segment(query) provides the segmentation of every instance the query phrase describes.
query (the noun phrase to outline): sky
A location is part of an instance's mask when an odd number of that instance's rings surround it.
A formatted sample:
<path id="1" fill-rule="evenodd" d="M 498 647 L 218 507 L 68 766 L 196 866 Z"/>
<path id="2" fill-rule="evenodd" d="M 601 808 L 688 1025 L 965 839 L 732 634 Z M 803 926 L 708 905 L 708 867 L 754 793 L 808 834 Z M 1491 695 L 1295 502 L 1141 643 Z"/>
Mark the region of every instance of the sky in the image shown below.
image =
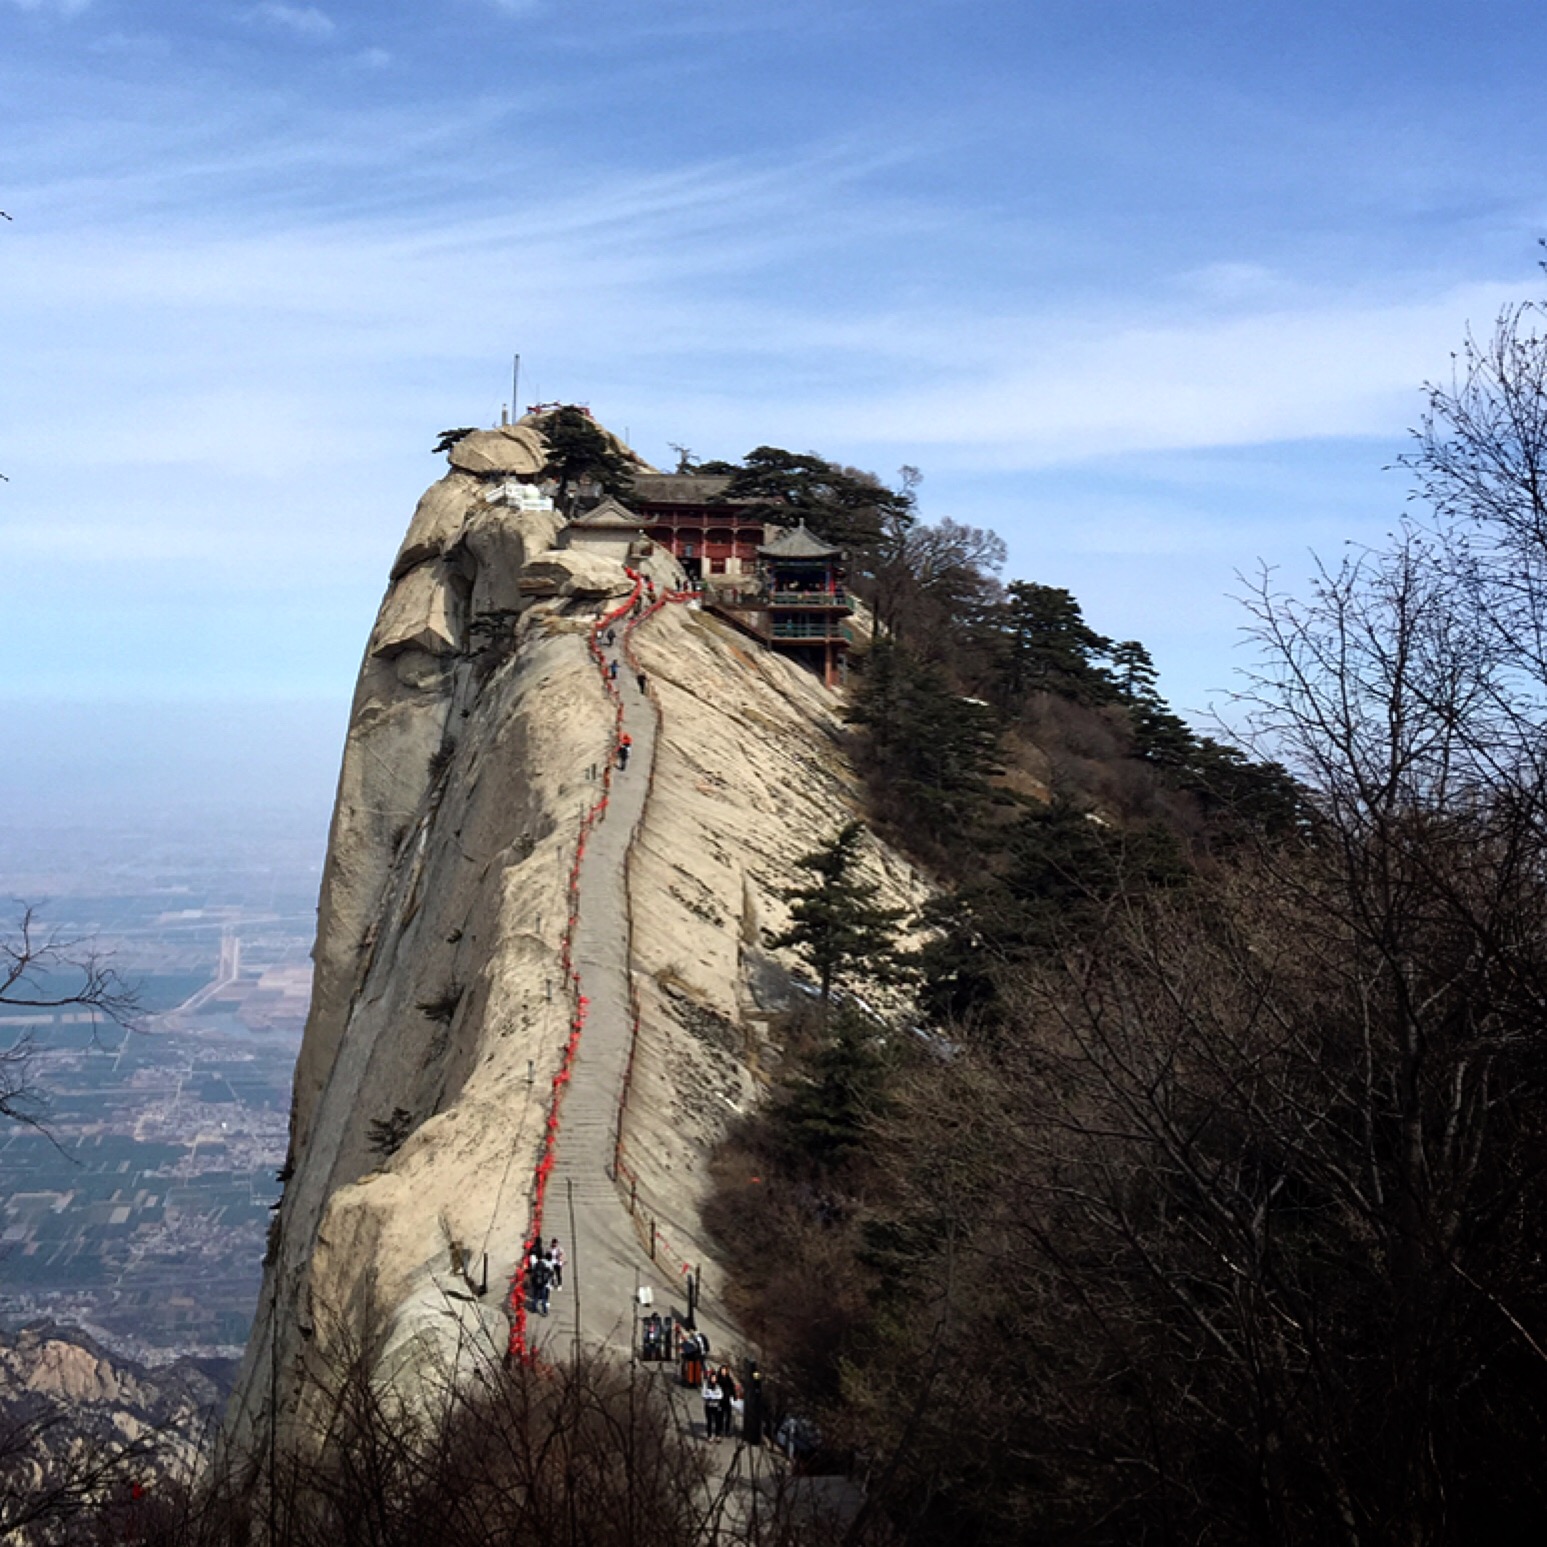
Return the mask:
<path id="1" fill-rule="evenodd" d="M 323 834 L 359 656 L 415 499 L 444 469 L 430 449 L 444 427 L 498 422 L 519 352 L 522 401 L 582 401 L 658 466 L 780 444 L 894 477 L 904 463 L 922 469 L 921 516 L 995 528 L 1009 543 L 1008 574 L 1072 589 L 1098 631 L 1149 645 L 1172 703 L 1197 716 L 1226 700 L 1240 656 L 1240 575 L 1269 564 L 1290 588 L 1346 542 L 1377 542 L 1405 508 L 1405 439 L 1468 327 L 1485 334 L 1502 304 L 1540 294 L 1537 239 L 1547 232 L 1547 29 L 1527 4 L 1260 0 L 432 0 L 297 4 L 276 0 L 0 0 L 0 286 L 0 828 L 170 812 L 238 824 L 261 808 Z"/>

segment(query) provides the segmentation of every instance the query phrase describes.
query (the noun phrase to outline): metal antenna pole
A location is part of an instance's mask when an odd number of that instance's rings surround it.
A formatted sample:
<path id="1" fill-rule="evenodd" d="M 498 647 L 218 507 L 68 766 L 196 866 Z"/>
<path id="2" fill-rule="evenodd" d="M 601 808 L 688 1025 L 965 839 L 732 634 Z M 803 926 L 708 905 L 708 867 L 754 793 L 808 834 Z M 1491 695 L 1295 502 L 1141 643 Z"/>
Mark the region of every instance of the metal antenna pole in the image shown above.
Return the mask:
<path id="1" fill-rule="evenodd" d="M 521 417 L 519 401 L 520 353 L 515 353 L 513 367 L 513 383 L 511 403 L 511 415 L 513 424 Z"/>

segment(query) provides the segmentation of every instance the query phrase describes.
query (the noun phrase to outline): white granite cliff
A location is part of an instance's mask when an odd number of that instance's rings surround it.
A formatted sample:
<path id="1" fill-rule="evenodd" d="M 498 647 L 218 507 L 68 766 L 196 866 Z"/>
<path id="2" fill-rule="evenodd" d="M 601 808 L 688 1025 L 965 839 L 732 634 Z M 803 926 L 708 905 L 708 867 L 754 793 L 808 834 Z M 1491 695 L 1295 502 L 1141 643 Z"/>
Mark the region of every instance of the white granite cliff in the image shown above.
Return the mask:
<path id="1" fill-rule="evenodd" d="M 716 1277 L 697 1219 L 709 1150 L 731 1116 L 758 1098 L 768 1012 L 789 992 L 785 969 L 763 942 L 782 922 L 793 862 L 859 810 L 859 786 L 844 758 L 840 699 L 807 672 L 687 604 L 662 605 L 619 641 L 621 707 L 610 698 L 589 643 L 596 618 L 629 600 L 634 583 L 618 561 L 555 545 L 560 518 L 499 478 L 529 472 L 532 452 L 513 427 L 465 445 L 416 510 L 368 646 L 350 721 L 320 900 L 313 1001 L 296 1074 L 288 1179 L 232 1419 L 238 1442 L 304 1414 L 315 1371 L 367 1328 L 378 1369 L 400 1379 L 468 1342 L 502 1350 L 511 1334 L 507 1290 L 532 1222 L 533 1177 L 576 1010 L 562 963 L 582 816 L 599 799 L 620 713 L 636 744 L 576 876 L 591 938 L 571 939 L 590 1005 L 561 1110 L 557 1151 L 568 1200 L 578 1199 L 590 1319 L 563 1332 L 618 1347 L 634 1282 L 657 1275 L 668 1298 L 682 1262 L 702 1263 L 711 1301 Z M 904 861 L 873 844 L 866 863 L 893 902 L 918 903 L 925 887 Z M 621 1122 L 625 1173 L 614 1180 L 622 1037 L 631 1073 Z M 660 597 L 675 581 L 669 555 L 640 561 Z M 548 1233 L 571 1236 L 550 1195 Z"/>

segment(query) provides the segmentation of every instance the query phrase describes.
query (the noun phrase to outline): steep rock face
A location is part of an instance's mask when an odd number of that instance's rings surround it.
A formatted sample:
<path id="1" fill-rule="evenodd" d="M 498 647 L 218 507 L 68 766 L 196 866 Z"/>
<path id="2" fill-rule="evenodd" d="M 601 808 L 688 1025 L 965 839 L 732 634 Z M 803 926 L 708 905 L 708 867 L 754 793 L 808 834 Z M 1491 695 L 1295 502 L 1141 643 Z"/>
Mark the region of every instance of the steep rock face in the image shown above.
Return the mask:
<path id="1" fill-rule="evenodd" d="M 289 1171 L 255 1326 L 233 1408 L 238 1443 L 305 1410 L 323 1371 L 365 1335 L 373 1368 L 386 1373 L 437 1359 L 451 1362 L 470 1335 L 499 1348 L 507 1331 L 504 1294 L 530 1223 L 533 1171 L 573 1013 L 560 963 L 581 814 L 595 802 L 611 749 L 613 710 L 586 642 L 597 612 L 629 584 L 617 562 L 586 554 L 583 587 L 552 550 L 560 521 L 549 511 L 492 502 L 488 484 L 454 470 L 421 500 L 370 642 L 353 706 L 321 895 L 313 1004 L 296 1073 Z M 756 1098 L 768 1010 L 790 993 L 785 968 L 765 947 L 765 929 L 781 926 L 792 863 L 856 811 L 859 790 L 843 759 L 837 700 L 812 676 L 693 609 L 674 603 L 641 624 L 633 640 L 661 708 L 653 789 L 628 858 L 633 974 L 643 1018 L 623 1126 L 626 1163 L 678 1255 L 707 1260 L 696 1222 L 707 1152 L 731 1116 Z M 867 860 L 891 901 L 918 902 L 923 882 L 878 846 Z M 657 554 L 653 579 L 665 590 L 673 561 Z"/>
<path id="2" fill-rule="evenodd" d="M 767 1040 L 770 1015 L 792 1001 L 788 956 L 770 951 L 766 940 L 789 925 L 784 891 L 807 878 L 794 863 L 862 811 L 860 783 L 845 758 L 841 700 L 810 671 L 753 643 L 707 612 L 671 606 L 639 633 L 635 648 L 658 696 L 662 721 L 651 795 L 630 861 L 634 969 L 641 1010 L 641 1040 L 624 1126 L 624 1152 L 673 1248 L 705 1271 L 706 1293 L 714 1295 L 718 1275 L 698 1222 L 709 1153 L 732 1117 L 747 1109 L 777 1066 L 779 1048 Z M 930 892 L 910 863 L 879 843 L 866 841 L 862 868 L 890 905 L 918 908 Z"/>
<path id="3" fill-rule="evenodd" d="M 352 708 L 321 893 L 312 1006 L 296 1072 L 291 1164 L 309 1145 L 314 1107 L 330 1074 L 399 849 L 424 812 L 432 781 L 432 760 L 454 735 L 465 702 L 477 694 L 479 644 L 492 644 L 503 615 L 519 608 L 516 580 L 529 558 L 551 548 L 562 523 L 554 512 L 511 512 L 484 506 L 477 482 L 453 472 L 423 497 L 398 559 L 367 652 Z"/>

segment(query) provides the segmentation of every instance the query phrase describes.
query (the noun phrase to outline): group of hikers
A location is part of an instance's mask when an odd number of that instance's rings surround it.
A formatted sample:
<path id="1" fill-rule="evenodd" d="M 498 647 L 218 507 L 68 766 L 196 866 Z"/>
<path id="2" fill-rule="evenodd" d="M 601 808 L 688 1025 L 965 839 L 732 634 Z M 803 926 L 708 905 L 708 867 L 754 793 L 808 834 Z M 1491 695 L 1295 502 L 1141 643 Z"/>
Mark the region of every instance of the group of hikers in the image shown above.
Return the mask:
<path id="1" fill-rule="evenodd" d="M 621 772 L 627 769 L 632 749 L 632 737 L 625 731 L 620 735 L 615 752 L 617 770 Z M 605 666 L 609 681 L 616 682 L 620 668 L 620 663 L 616 656 Z M 647 674 L 642 670 L 637 670 L 636 675 L 637 689 L 642 696 L 647 690 Z M 615 649 L 617 641 L 616 629 L 609 626 L 604 637 L 606 646 L 610 649 Z"/>
<path id="2" fill-rule="evenodd" d="M 549 1314 L 550 1295 L 555 1290 L 561 1290 L 565 1255 L 558 1238 L 554 1236 L 545 1247 L 540 1238 L 528 1254 L 525 1268 L 527 1304 L 530 1309 L 545 1317 Z"/>
<path id="3" fill-rule="evenodd" d="M 711 1362 L 709 1338 L 702 1331 L 683 1332 L 680 1347 L 680 1377 L 684 1385 L 698 1388 L 704 1411 L 705 1442 L 716 1442 L 722 1438 L 741 1438 L 744 1442 L 755 1446 L 761 1443 L 762 1419 L 761 1379 L 754 1361 L 748 1365 L 749 1377 L 754 1389 L 744 1389 L 737 1381 L 728 1364 L 722 1363 L 717 1367 Z M 655 1342 L 669 1350 L 675 1328 L 669 1329 L 665 1338 L 661 1338 L 660 1318 L 650 1318 L 655 1324 Z M 647 1342 L 651 1330 L 647 1322 Z"/>
<path id="4" fill-rule="evenodd" d="M 620 669 L 620 662 L 616 657 L 607 663 L 606 669 L 609 680 L 615 682 L 618 677 Z M 641 694 L 645 693 L 647 688 L 647 674 L 642 670 L 637 670 L 635 674 L 638 689 Z M 609 628 L 605 636 L 605 641 L 608 648 L 613 649 L 616 645 L 616 629 Z"/>
<path id="5" fill-rule="evenodd" d="M 717 1443 L 721 1438 L 737 1436 L 744 1413 L 744 1401 L 742 1393 L 729 1367 L 722 1364 L 717 1370 L 710 1368 L 706 1370 L 700 1390 L 705 1416 L 705 1438 L 707 1443 Z"/>
<path id="6" fill-rule="evenodd" d="M 704 1409 L 704 1434 L 707 1442 L 729 1437 L 754 1447 L 762 1444 L 765 1400 L 762 1378 L 755 1361 L 747 1361 L 745 1385 L 740 1384 L 727 1363 L 715 1365 L 710 1358 L 710 1343 L 707 1334 L 689 1327 L 672 1314 L 653 1313 L 642 1318 L 638 1326 L 640 1358 L 646 1362 L 676 1362 L 681 1385 L 698 1390 Z"/>
<path id="7" fill-rule="evenodd" d="M 607 664 L 607 674 L 610 681 L 616 682 L 620 668 L 620 662 L 615 658 Z M 635 672 L 637 688 L 642 695 L 646 692 L 648 679 L 646 674 L 642 669 Z M 607 637 L 609 646 L 613 643 L 613 634 L 610 630 Z"/>

